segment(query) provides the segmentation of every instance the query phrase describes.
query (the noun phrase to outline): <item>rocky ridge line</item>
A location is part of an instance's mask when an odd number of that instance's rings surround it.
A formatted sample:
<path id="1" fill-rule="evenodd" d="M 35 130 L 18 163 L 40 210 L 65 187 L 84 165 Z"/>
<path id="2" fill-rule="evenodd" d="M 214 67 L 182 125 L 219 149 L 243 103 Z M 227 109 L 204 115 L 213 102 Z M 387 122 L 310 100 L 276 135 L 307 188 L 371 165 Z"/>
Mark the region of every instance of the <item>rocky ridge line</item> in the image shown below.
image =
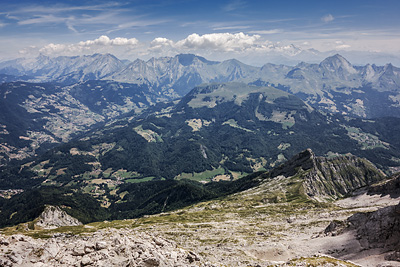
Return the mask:
<path id="1" fill-rule="evenodd" d="M 287 162 L 270 172 L 270 177 L 273 178 L 282 175 L 286 177 L 296 176 L 304 181 L 303 186 L 304 192 L 310 197 L 316 200 L 322 201 L 329 200 L 334 200 L 347 195 L 356 189 L 378 182 L 384 179 L 385 175 L 368 160 L 354 156 L 350 154 L 344 155 L 339 155 L 331 159 L 324 157 L 317 157 L 310 148 L 296 155 Z"/>

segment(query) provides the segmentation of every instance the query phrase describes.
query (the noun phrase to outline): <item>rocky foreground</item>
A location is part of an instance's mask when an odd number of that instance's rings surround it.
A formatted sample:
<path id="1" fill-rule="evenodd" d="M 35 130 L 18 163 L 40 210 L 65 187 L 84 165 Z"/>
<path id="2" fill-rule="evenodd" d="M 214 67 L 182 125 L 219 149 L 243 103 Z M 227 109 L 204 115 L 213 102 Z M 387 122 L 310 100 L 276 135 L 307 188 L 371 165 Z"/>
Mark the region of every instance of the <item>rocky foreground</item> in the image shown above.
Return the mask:
<path id="1" fill-rule="evenodd" d="M 23 235 L 16 235 L 8 236 L 0 235 L 0 266 L 112 266 L 144 266 L 148 267 L 155 266 L 212 266 L 200 261 L 199 256 L 192 252 L 179 248 L 175 243 L 154 235 L 129 229 L 122 229 L 118 230 L 110 228 L 101 230 L 89 235 L 77 236 L 67 236 L 63 234 L 46 239 L 36 239 Z"/>

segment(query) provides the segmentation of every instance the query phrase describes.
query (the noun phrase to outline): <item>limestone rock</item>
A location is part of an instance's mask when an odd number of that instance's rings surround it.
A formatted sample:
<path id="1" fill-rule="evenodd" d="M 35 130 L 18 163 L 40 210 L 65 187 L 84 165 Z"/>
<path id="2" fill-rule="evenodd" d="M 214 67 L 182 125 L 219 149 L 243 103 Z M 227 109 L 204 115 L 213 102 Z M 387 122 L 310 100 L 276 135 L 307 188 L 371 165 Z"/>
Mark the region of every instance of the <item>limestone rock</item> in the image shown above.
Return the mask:
<path id="1" fill-rule="evenodd" d="M 35 220 L 35 224 L 40 227 L 46 229 L 52 229 L 57 228 L 63 226 L 75 226 L 83 224 L 80 222 L 75 218 L 69 215 L 59 207 L 58 207 L 47 205 L 41 215 Z"/>
<path id="2" fill-rule="evenodd" d="M 8 236 L 0 235 L 0 251 L 12 251 L 12 253 L 6 254 L 0 254 L 0 266 L 100 266 L 146 266 L 150 267 L 163 266 L 211 266 L 202 262 L 200 256 L 191 251 L 178 248 L 176 244 L 160 237 L 148 233 L 140 232 L 130 229 L 118 229 L 107 228 L 85 236 L 60 236 L 47 239 L 35 239 L 21 235 Z"/>
<path id="3" fill-rule="evenodd" d="M 339 235 L 348 231 L 355 231 L 357 240 L 363 250 L 374 249 L 380 249 L 384 252 L 394 252 L 389 257 L 398 260 L 400 253 L 400 202 L 399 204 L 379 209 L 373 212 L 367 212 L 357 213 L 351 216 L 342 222 L 331 222 L 324 232 L 326 235 Z"/>
<path id="4" fill-rule="evenodd" d="M 398 205 L 382 208 L 374 212 L 364 213 L 358 213 L 353 215 L 347 219 L 352 228 L 356 229 L 357 233 L 357 238 L 362 246 L 365 248 L 382 248 L 388 251 L 396 250 L 400 252 L 400 202 Z"/>

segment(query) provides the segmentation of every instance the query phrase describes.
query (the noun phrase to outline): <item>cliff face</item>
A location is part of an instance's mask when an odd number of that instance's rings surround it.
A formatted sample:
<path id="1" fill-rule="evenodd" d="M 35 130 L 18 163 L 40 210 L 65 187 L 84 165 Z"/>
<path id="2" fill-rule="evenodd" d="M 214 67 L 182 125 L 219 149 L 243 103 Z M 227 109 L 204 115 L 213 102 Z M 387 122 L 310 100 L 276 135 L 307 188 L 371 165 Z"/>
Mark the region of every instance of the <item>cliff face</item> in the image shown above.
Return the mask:
<path id="1" fill-rule="evenodd" d="M 75 226 L 83 224 L 75 218 L 69 215 L 59 207 L 51 206 L 46 206 L 45 209 L 39 217 L 35 220 L 34 221 L 35 225 L 41 227 L 39 228 L 48 229 L 52 229 L 57 228 L 63 226 Z"/>
<path id="2" fill-rule="evenodd" d="M 316 198 L 328 198 L 335 199 L 346 195 L 358 188 L 373 184 L 384 179 L 385 175 L 380 171 L 369 161 L 352 155 L 346 155 L 344 156 L 339 156 L 333 159 L 329 159 L 321 157 L 314 158 L 314 168 L 304 177 L 305 181 L 304 185 L 305 191 L 309 196 Z"/>
<path id="3" fill-rule="evenodd" d="M 302 185 L 305 193 L 310 197 L 317 200 L 333 200 L 344 196 L 359 188 L 375 183 L 384 179 L 385 175 L 379 170 L 369 161 L 352 155 L 342 155 L 331 159 L 323 157 L 317 157 L 309 148 L 295 156 L 289 161 L 270 172 L 271 178 L 281 175 L 288 177 L 291 176 L 296 176 L 303 181 Z"/>

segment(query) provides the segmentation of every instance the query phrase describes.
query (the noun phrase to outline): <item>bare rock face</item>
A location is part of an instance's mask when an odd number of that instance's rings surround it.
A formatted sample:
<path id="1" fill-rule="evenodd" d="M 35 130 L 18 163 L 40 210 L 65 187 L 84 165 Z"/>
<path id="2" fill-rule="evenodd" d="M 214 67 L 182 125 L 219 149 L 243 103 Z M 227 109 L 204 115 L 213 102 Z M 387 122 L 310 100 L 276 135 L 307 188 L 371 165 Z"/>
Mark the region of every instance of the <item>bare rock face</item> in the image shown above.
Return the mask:
<path id="1" fill-rule="evenodd" d="M 0 266 L 108 266 L 144 266 L 149 267 L 166 266 L 212 266 L 208 264 L 203 263 L 199 256 L 192 252 L 177 247 L 176 244 L 157 236 L 142 232 L 138 232 L 131 229 L 116 229 L 108 228 L 96 232 L 87 236 L 60 236 L 47 239 L 35 239 L 22 235 L 18 235 L 8 236 L 0 235 L 0 251 L 10 252 L 8 253 L 0 253 Z"/>
<path id="2" fill-rule="evenodd" d="M 370 213 L 358 213 L 353 215 L 347 219 L 351 229 L 356 229 L 357 233 L 357 238 L 363 248 L 382 248 L 388 251 L 400 251 L 400 202 L 398 205 L 386 207 Z"/>
<path id="3" fill-rule="evenodd" d="M 40 227 L 44 229 L 52 229 L 57 228 L 63 226 L 75 226 L 83 224 L 80 221 L 73 217 L 69 215 L 59 207 L 52 206 L 48 205 L 39 217 L 35 220 L 35 224 Z"/>

